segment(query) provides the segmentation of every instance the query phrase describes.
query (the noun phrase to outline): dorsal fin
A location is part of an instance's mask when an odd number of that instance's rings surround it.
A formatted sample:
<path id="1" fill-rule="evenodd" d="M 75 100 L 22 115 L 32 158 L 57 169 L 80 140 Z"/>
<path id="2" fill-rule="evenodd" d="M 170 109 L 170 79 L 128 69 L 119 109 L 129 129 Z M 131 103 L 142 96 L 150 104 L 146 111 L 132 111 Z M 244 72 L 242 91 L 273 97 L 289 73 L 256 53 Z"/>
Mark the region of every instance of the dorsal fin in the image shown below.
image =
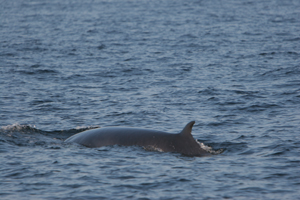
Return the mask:
<path id="1" fill-rule="evenodd" d="M 189 122 L 179 134 L 183 136 L 191 136 L 192 128 L 195 122 L 196 121 L 193 121 Z"/>

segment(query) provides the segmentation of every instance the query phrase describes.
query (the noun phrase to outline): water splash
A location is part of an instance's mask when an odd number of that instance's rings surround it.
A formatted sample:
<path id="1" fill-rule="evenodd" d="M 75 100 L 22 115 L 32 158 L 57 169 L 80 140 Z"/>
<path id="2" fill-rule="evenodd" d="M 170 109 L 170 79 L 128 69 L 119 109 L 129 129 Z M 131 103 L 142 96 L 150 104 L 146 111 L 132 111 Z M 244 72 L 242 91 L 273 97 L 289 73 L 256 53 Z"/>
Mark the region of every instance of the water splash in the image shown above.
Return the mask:
<path id="1" fill-rule="evenodd" d="M 213 150 L 212 147 L 208 146 L 203 143 L 202 143 L 197 140 L 196 141 L 200 146 L 201 148 L 213 155 L 217 155 L 223 153 L 224 151 L 224 149 Z"/>
<path id="2" fill-rule="evenodd" d="M 2 126 L 0 130 L 4 132 L 39 132 L 39 130 L 37 129 L 35 125 L 23 125 L 16 123 L 15 124 L 4 126 Z"/>

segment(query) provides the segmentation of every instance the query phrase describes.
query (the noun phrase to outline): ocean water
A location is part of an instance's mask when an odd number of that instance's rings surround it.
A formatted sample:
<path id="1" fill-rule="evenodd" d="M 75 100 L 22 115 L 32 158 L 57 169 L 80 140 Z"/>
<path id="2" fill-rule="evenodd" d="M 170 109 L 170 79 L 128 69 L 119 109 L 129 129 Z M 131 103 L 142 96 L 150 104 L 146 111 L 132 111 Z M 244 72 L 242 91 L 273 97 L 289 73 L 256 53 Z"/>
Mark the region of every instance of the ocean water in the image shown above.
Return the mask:
<path id="1" fill-rule="evenodd" d="M 239 1 L 235 0 L 222 1 L 180 0 L 73 0 L 67 1 L 51 0 L 15 0 L 11 1 L 0 1 L 0 193 L 0 199 L 291 199 L 300 199 L 300 1 L 294 0 Z M 97 127 L 118 126 L 148 128 L 174 133 L 178 132 L 191 120 L 196 121 L 192 134 L 199 141 L 215 150 L 224 149 L 224 153 L 207 157 L 186 157 L 179 154 L 147 151 L 140 147 L 113 146 L 97 148 L 88 148 L 75 144 L 65 144 L 63 140 L 76 133 Z"/>

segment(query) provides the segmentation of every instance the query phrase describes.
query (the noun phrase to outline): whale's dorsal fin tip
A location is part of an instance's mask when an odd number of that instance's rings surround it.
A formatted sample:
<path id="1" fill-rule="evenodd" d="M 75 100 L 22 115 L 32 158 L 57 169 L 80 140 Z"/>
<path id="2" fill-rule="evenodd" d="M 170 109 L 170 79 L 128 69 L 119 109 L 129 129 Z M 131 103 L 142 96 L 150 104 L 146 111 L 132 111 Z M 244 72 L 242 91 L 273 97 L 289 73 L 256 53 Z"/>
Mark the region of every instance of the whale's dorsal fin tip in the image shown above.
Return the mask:
<path id="1" fill-rule="evenodd" d="M 186 136 L 191 135 L 193 125 L 195 124 L 195 121 L 192 121 L 188 123 L 183 129 L 180 133 L 180 135 Z"/>

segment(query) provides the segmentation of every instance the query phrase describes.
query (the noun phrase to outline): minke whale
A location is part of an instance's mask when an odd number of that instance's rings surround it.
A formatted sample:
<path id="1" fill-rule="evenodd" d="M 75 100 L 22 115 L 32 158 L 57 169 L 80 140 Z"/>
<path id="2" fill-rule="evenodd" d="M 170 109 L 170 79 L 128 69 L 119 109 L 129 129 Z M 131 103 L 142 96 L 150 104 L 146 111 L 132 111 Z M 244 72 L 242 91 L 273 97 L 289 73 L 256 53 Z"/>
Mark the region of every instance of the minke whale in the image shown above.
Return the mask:
<path id="1" fill-rule="evenodd" d="M 209 152 L 203 149 L 198 141 L 194 139 L 191 133 L 195 121 L 191 121 L 186 125 L 180 133 L 175 134 L 159 131 L 148 129 L 135 128 L 117 127 L 112 127 L 100 128 L 84 131 L 76 134 L 72 136 L 65 140 L 65 142 L 73 142 L 88 147 L 98 147 L 115 145 L 128 146 L 139 146 L 143 147 L 148 150 L 155 150 L 165 152 L 173 152 L 180 153 L 186 156 L 195 156 L 199 157 L 212 155 Z"/>

